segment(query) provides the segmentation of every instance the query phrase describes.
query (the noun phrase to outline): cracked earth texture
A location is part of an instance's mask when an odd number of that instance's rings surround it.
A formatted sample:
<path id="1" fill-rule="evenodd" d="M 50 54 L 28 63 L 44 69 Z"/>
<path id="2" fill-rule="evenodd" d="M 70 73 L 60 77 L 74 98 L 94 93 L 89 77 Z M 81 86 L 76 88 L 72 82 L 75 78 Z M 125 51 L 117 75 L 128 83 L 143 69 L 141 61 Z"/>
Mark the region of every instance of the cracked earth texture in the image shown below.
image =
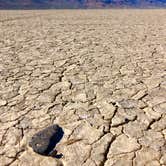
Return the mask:
<path id="1" fill-rule="evenodd" d="M 166 10 L 59 10 L 57 11 L 51 10 L 49 11 L 0 11 L 0 131 L 0 166 L 76 166 L 166 166 Z M 44 128 L 52 124 L 58 124 L 64 129 L 64 135 L 62 139 L 56 147 L 59 154 L 62 153 L 63 157 L 59 159 L 39 155 L 33 152 L 28 143 L 33 134 Z"/>

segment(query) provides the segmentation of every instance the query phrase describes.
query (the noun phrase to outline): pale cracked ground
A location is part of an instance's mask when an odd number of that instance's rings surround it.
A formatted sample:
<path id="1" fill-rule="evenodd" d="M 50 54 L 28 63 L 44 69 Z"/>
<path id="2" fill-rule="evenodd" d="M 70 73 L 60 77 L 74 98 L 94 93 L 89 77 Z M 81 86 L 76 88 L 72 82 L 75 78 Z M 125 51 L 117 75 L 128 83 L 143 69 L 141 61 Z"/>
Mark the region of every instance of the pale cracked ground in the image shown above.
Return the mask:
<path id="1" fill-rule="evenodd" d="M 69 11 L 0 11 L 0 166 L 58 166 L 146 166 L 162 166 L 166 165 L 166 10 L 95 10 Z M 58 124 L 64 129 L 64 136 L 56 148 L 59 154 L 63 154 L 62 159 L 56 159 L 35 154 L 28 145 L 29 140 L 33 134 L 52 124 Z"/>

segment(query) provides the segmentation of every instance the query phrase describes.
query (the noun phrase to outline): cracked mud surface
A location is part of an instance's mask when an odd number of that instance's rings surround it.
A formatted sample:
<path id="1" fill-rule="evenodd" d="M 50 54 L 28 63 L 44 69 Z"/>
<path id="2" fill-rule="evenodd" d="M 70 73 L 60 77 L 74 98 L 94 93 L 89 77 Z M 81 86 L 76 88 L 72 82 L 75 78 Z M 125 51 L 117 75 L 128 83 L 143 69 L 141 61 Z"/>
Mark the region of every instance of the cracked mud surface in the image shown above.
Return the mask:
<path id="1" fill-rule="evenodd" d="M 47 165 L 52 166 L 159 166 L 166 166 L 166 30 L 166 10 L 94 10 L 60 11 L 0 11 L 0 124 L 0 166 L 43 166 Z M 32 135 L 52 124 L 58 124 L 64 129 L 64 137 L 56 147 L 57 153 L 62 153 L 63 157 L 59 159 L 41 156 L 33 152 L 28 143 Z"/>

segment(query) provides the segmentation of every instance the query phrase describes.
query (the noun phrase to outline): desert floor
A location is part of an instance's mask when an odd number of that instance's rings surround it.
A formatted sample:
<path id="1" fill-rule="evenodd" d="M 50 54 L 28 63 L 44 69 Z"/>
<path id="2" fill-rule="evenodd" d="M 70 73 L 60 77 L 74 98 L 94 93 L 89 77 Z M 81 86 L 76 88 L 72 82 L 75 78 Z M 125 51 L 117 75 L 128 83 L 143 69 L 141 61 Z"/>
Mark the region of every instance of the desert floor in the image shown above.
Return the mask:
<path id="1" fill-rule="evenodd" d="M 0 166 L 113 166 L 166 166 L 166 10 L 88 10 L 12 11 L 5 11 L 0 11 Z M 64 136 L 56 147 L 58 154 L 64 154 L 60 159 L 39 155 L 32 150 L 28 145 L 32 135 L 52 124 L 58 124 L 64 130 Z"/>

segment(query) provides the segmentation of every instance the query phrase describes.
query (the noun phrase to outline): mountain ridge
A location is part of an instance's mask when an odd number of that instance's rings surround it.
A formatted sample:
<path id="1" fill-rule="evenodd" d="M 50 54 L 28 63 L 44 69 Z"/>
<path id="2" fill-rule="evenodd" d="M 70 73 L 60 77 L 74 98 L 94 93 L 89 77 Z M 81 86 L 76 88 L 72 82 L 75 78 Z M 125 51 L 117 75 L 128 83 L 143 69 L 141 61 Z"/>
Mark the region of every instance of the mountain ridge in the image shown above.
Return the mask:
<path id="1" fill-rule="evenodd" d="M 96 8 L 143 8 L 164 7 L 165 9 L 166 5 L 166 0 L 0 0 L 0 9 L 53 9 L 51 8 L 60 9 L 76 9 L 81 8 L 85 9 Z"/>

